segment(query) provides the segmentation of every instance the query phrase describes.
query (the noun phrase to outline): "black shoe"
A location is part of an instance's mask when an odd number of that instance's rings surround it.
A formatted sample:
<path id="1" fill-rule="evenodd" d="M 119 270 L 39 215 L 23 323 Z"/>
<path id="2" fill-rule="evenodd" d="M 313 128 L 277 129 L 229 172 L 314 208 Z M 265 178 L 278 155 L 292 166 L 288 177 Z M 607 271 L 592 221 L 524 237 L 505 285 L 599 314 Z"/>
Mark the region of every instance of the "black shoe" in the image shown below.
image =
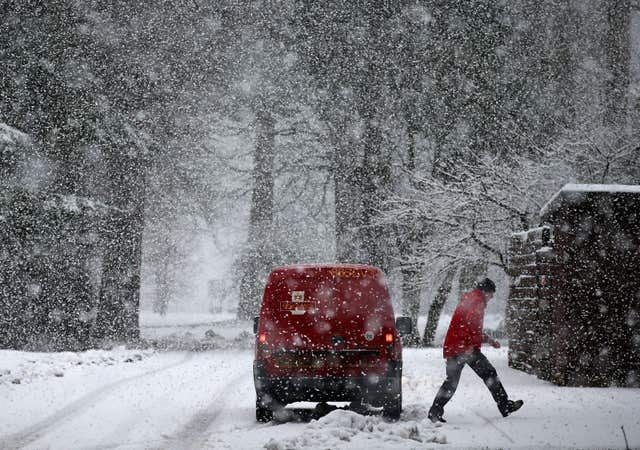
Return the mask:
<path id="1" fill-rule="evenodd" d="M 523 405 L 523 401 L 521 400 L 514 401 L 508 400 L 506 406 L 505 406 L 499 409 L 503 417 L 506 417 L 512 413 L 520 409 Z"/>
<path id="2" fill-rule="evenodd" d="M 446 420 L 442 417 L 443 411 L 441 410 L 438 411 L 437 409 L 431 408 L 428 414 L 428 418 L 430 419 L 432 423 L 443 422 L 441 423 L 446 423 Z"/>

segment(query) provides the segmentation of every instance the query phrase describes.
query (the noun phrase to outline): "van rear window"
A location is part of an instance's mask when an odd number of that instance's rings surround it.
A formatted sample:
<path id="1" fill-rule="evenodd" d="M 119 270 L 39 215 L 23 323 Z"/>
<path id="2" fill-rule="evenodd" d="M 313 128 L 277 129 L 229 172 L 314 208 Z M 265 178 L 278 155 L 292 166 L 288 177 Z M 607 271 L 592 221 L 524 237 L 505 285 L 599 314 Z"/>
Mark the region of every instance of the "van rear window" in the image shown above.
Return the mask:
<path id="1" fill-rule="evenodd" d="M 275 314 L 276 310 L 281 314 L 299 316 L 310 316 L 330 318 L 340 316 L 344 318 L 377 312 L 382 312 L 389 308 L 388 293 L 385 282 L 372 277 L 376 275 L 374 270 L 341 268 L 335 270 L 330 276 L 320 279 L 313 277 L 286 277 L 275 282 L 271 294 L 270 308 Z"/>

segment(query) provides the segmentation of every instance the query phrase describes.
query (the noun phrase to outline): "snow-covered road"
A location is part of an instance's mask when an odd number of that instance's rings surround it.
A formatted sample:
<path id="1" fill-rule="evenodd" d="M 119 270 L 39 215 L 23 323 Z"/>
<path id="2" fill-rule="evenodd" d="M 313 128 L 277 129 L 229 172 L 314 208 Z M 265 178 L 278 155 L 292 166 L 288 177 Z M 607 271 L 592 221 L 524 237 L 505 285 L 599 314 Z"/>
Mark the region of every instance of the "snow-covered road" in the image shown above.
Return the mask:
<path id="1" fill-rule="evenodd" d="M 484 350 L 496 366 L 510 395 L 526 402 L 521 411 L 505 419 L 500 416 L 487 390 L 471 370 L 464 370 L 458 392 L 446 409 L 447 424 L 436 426 L 426 419 L 428 407 L 442 379 L 444 366 L 438 349 L 405 349 L 404 408 L 402 421 L 388 424 L 377 415 L 363 416 L 340 408 L 317 420 L 259 424 L 254 419 L 254 393 L 251 373 L 252 353 L 249 349 L 197 352 L 170 352 L 118 350 L 52 354 L 0 351 L 0 449 L 183 449 L 214 448 L 231 449 L 346 448 L 361 449 L 455 448 L 625 448 L 624 427 L 630 448 L 640 448 L 640 389 L 597 389 L 557 387 L 506 367 L 505 348 Z"/>

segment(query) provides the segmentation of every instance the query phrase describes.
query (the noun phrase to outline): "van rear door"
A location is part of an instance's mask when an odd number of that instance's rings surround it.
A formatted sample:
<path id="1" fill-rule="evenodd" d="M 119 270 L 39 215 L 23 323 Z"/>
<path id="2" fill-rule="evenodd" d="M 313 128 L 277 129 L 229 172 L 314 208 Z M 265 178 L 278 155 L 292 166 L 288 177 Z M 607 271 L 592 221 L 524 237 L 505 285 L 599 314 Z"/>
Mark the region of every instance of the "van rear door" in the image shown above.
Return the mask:
<path id="1" fill-rule="evenodd" d="M 383 374 L 386 369 L 386 361 L 399 353 L 399 345 L 394 323 L 394 316 L 384 276 L 380 270 L 369 266 L 304 266 L 298 269 L 289 267 L 274 271 L 269 278 L 262 305 L 259 333 L 264 334 L 268 350 L 267 369 L 272 375 L 329 376 L 362 376 L 368 374 Z"/>

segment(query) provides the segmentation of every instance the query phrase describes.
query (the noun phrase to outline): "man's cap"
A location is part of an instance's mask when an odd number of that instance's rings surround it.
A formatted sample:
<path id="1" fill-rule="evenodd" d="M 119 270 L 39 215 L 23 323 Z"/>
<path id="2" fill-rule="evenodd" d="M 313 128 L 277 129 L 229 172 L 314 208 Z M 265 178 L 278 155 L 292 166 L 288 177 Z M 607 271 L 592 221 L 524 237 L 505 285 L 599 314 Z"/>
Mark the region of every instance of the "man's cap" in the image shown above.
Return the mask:
<path id="1" fill-rule="evenodd" d="M 481 291 L 488 292 L 495 292 L 496 288 L 495 284 L 491 279 L 487 278 L 483 278 L 479 280 L 478 280 L 476 284 L 476 288 L 480 289 Z"/>

